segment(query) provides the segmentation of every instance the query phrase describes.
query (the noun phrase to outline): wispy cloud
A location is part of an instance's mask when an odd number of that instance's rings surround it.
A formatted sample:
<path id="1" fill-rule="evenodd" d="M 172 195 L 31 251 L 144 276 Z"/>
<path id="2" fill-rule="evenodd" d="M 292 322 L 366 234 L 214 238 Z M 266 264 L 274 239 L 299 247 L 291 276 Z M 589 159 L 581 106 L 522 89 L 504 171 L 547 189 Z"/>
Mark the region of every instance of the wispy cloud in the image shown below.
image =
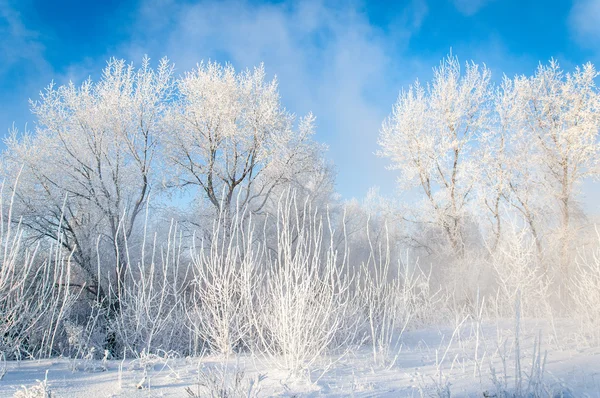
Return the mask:
<path id="1" fill-rule="evenodd" d="M 11 68 L 20 62 L 26 61 L 38 68 L 46 68 L 47 64 L 43 56 L 44 47 L 39 40 L 39 34 L 35 31 L 30 29 L 24 25 L 20 15 L 7 1 L 0 1 L 0 36 L 3 38 L 0 41 L 0 50 L 3 55 L 0 59 L 0 73 L 5 73 Z"/>
<path id="2" fill-rule="evenodd" d="M 600 49 L 599 43 L 600 37 L 600 0 L 575 0 L 571 9 L 568 20 L 570 29 L 574 39 L 581 45 L 588 48 Z"/>
<path id="3" fill-rule="evenodd" d="M 44 56 L 45 47 L 42 43 L 40 34 L 36 31 L 25 25 L 19 12 L 8 1 L 0 0 L 0 54 L 0 101 L 3 105 L 0 109 L 0 129 L 4 134 L 14 122 L 18 128 L 23 129 L 25 123 L 31 119 L 28 107 L 28 99 L 36 95 L 42 87 L 48 84 L 51 78 L 52 67 L 46 60 Z"/>
<path id="4" fill-rule="evenodd" d="M 189 70 L 202 60 L 230 61 L 237 69 L 250 68 L 264 62 L 267 73 L 278 77 L 283 103 L 288 109 L 301 115 L 311 111 L 317 116 L 317 139 L 330 145 L 329 157 L 338 169 L 337 187 L 344 197 L 362 197 L 371 186 L 381 186 L 382 193 L 392 193 L 397 188 L 394 179 L 397 173 L 386 170 L 387 161 L 376 157 L 378 135 L 381 123 L 390 112 L 400 90 L 419 78 L 427 82 L 431 77 L 431 70 L 449 50 L 426 46 L 436 38 L 420 39 L 419 49 L 414 48 L 414 37 L 428 32 L 420 30 L 436 15 L 436 9 L 428 7 L 427 0 L 411 0 L 392 7 L 385 6 L 377 11 L 365 1 L 340 2 L 324 0 L 291 1 L 258 3 L 248 0 L 203 0 L 191 2 L 172 0 L 146 0 L 121 23 L 129 28 L 117 41 L 107 38 L 106 47 L 72 63 L 67 59 L 60 65 L 49 65 L 44 58 L 44 44 L 57 45 L 25 25 L 19 13 L 0 0 L 0 31 L 4 36 L 0 48 L 7 55 L 0 62 L 0 75 L 6 83 L 6 73 L 30 67 L 22 82 L 0 94 L 4 106 L 0 108 L 0 121 L 6 129 L 12 121 L 30 120 L 26 98 L 35 98 L 38 92 L 53 79 L 61 84 L 71 80 L 79 82 L 90 76 L 97 78 L 107 58 L 115 55 L 137 63 L 146 53 L 156 60 L 165 55 L 174 61 L 178 72 Z M 509 74 L 522 72 L 516 65 L 530 64 L 533 69 L 538 62 L 515 57 L 499 38 L 477 36 L 452 45 L 462 61 L 473 58 Z M 476 13 L 491 0 L 454 0 L 464 13 Z"/>
<path id="5" fill-rule="evenodd" d="M 400 71 L 396 65 L 411 36 L 420 26 L 427 13 L 427 6 L 420 0 L 411 2 L 394 19 L 388 28 L 373 25 L 358 3 L 351 7 L 333 6 L 324 1 L 314 1 L 255 5 L 242 1 L 207 1 L 196 4 L 183 4 L 162 0 L 146 3 L 139 11 L 135 28 L 136 34 L 123 50 L 129 59 L 138 59 L 144 54 L 167 55 L 174 60 L 179 70 L 187 70 L 201 60 L 210 58 L 229 61 L 239 68 L 251 67 L 264 61 L 268 72 L 278 76 L 283 100 L 287 107 L 298 113 L 314 112 L 317 117 L 318 139 L 330 144 L 330 155 L 339 170 L 338 183 L 346 196 L 362 196 L 371 185 L 394 186 L 392 174 L 384 173 L 386 162 L 375 157 L 379 127 L 391 108 L 404 78 L 413 74 L 416 62 L 406 62 Z"/>

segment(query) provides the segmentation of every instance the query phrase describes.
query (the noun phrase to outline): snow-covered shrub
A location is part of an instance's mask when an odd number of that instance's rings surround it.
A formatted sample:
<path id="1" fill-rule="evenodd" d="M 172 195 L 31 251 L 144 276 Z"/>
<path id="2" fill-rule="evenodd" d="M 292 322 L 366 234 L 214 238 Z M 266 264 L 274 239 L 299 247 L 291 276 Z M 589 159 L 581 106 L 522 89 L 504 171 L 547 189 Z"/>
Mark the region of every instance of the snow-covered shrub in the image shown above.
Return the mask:
<path id="1" fill-rule="evenodd" d="M 373 355 L 374 362 L 386 366 L 393 366 L 401 350 L 401 338 L 404 331 L 412 324 L 423 324 L 427 318 L 431 317 L 434 310 L 433 304 L 437 300 L 438 293 L 432 293 L 430 287 L 430 277 L 421 270 L 417 261 L 410 265 L 408 258 L 391 267 L 390 250 L 390 243 L 387 239 L 376 246 L 372 244 L 369 234 L 370 254 L 367 262 L 362 265 L 359 284 L 360 302 L 366 317 L 367 329 Z"/>
<path id="2" fill-rule="evenodd" d="M 195 340 L 201 340 L 211 352 L 228 355 L 244 344 L 244 339 L 249 338 L 250 325 L 248 315 L 245 311 L 247 309 L 245 293 L 254 288 L 256 284 L 254 268 L 260 261 L 259 254 L 253 246 L 252 222 L 244 223 L 245 213 L 238 211 L 230 217 L 221 216 L 214 224 L 212 234 L 209 239 L 203 240 L 198 247 L 194 246 L 192 250 L 193 274 L 193 293 L 188 314 Z M 249 290 L 243 290 L 243 286 L 251 286 Z"/>
<path id="3" fill-rule="evenodd" d="M 75 324 L 71 322 L 67 321 L 64 325 L 65 332 L 67 336 L 67 341 L 69 345 L 70 363 L 71 371 L 83 370 L 84 371 L 106 371 L 105 367 L 96 361 L 97 353 L 97 348 L 93 345 L 89 344 L 89 338 L 86 334 L 86 329 L 84 326 Z M 104 359 L 107 359 L 109 352 L 108 350 L 104 350 Z"/>
<path id="4" fill-rule="evenodd" d="M 571 295 L 574 305 L 574 313 L 580 324 L 579 330 L 582 336 L 589 344 L 600 345 L 600 329 L 598 325 L 600 324 L 600 247 L 596 247 L 591 254 L 587 255 L 583 254 L 576 260 L 576 270 L 571 280 Z M 600 243 L 600 234 L 597 229 L 598 240 Z"/>
<path id="5" fill-rule="evenodd" d="M 183 324 L 186 318 L 185 293 L 189 285 L 190 273 L 190 265 L 182 262 L 182 238 L 176 224 L 172 222 L 167 242 L 158 242 L 154 239 L 151 246 L 150 255 L 146 252 L 146 238 L 142 241 L 140 261 L 136 264 L 129 264 L 121 287 L 111 287 L 112 301 L 109 305 L 109 332 L 113 334 L 115 341 L 111 347 L 113 356 L 118 356 L 122 354 L 135 356 L 142 352 L 170 351 L 174 350 L 183 353 L 190 352 L 189 331 Z"/>
<path id="6" fill-rule="evenodd" d="M 23 386 L 13 394 L 13 398 L 52 398 L 53 396 L 52 392 L 48 384 L 47 379 L 47 371 L 46 374 L 46 378 L 42 381 L 38 380 L 37 384 L 29 387 Z"/>
<path id="7" fill-rule="evenodd" d="M 4 206 L 3 188 L 0 188 L 0 351 L 5 353 L 9 358 L 21 358 L 25 353 L 39 357 L 45 357 L 53 355 L 60 340 L 64 337 L 63 322 L 81 290 L 75 288 L 71 289 L 71 266 L 70 257 L 64 256 L 56 246 L 43 247 L 39 244 L 29 247 L 24 243 L 25 238 L 21 223 L 12 219 L 12 198 L 9 206 Z M 56 233 L 60 235 L 60 227 Z"/>
<path id="8" fill-rule="evenodd" d="M 522 351 L 521 330 L 521 296 L 519 292 L 516 298 L 515 313 L 515 335 L 513 345 L 515 351 L 511 353 L 507 352 L 506 341 L 502 349 L 499 346 L 497 352 L 500 358 L 502 365 L 501 371 L 497 371 L 494 365 L 490 365 L 491 378 L 495 391 L 494 393 L 484 392 L 484 397 L 513 398 L 533 398 L 552 397 L 564 396 L 559 392 L 555 394 L 545 378 L 546 373 L 547 351 L 542 352 L 541 345 L 542 338 L 541 333 L 536 337 L 529 365 L 525 361 L 527 359 Z"/>
<path id="9" fill-rule="evenodd" d="M 128 370 L 133 371 L 141 371 L 141 374 L 136 385 L 136 389 L 151 389 L 153 378 L 165 370 L 169 371 L 171 375 L 176 375 L 172 365 L 173 360 L 180 357 L 177 353 L 171 352 L 167 352 L 157 349 L 156 353 L 149 353 L 145 349 L 136 354 L 136 358 L 129 363 Z M 119 382 L 122 383 L 122 372 L 124 360 L 123 359 L 119 368 Z"/>
<path id="10" fill-rule="evenodd" d="M 260 395 L 262 382 L 267 376 L 259 374 L 253 378 L 249 378 L 236 362 L 235 367 L 231 368 L 226 363 L 220 366 L 216 366 L 209 369 L 201 368 L 198 369 L 198 379 L 195 387 L 186 387 L 187 397 L 194 398 L 208 397 L 213 398 L 258 398 Z"/>
<path id="11" fill-rule="evenodd" d="M 535 241 L 531 239 L 527 229 L 514 227 L 505 231 L 503 237 L 498 243 L 496 250 L 492 252 L 489 260 L 495 273 L 495 283 L 498 288 L 494 298 L 496 306 L 500 316 L 511 314 L 517 295 L 521 295 L 521 307 L 523 314 L 534 316 L 541 316 L 546 315 L 550 312 L 549 301 L 549 289 L 551 285 L 550 277 L 541 263 L 535 245 Z"/>
<path id="12" fill-rule="evenodd" d="M 338 252 L 332 239 L 325 239 L 324 224 L 329 221 L 308 203 L 299 204 L 293 194 L 289 193 L 281 197 L 277 213 L 276 248 L 265 248 L 264 286 L 255 288 L 255 299 L 251 311 L 257 335 L 257 348 L 294 374 L 306 371 L 327 351 L 341 347 L 353 339 L 352 326 L 346 323 L 354 310 L 351 304 L 351 279 L 347 271 L 347 254 Z M 330 231 L 331 237 L 335 231 Z"/>

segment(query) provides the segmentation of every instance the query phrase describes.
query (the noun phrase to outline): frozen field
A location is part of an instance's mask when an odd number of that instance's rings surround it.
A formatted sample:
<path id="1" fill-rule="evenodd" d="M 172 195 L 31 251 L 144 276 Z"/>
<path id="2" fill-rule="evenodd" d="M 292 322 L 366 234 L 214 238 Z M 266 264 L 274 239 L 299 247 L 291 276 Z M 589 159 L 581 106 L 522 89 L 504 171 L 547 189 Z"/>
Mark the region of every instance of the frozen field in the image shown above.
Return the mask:
<path id="1" fill-rule="evenodd" d="M 600 349 L 586 347 L 572 337 L 573 325 L 557 321 L 553 328 L 546 322 L 530 320 L 523 322 L 518 349 L 515 343 L 514 320 L 499 323 L 485 321 L 479 328 L 475 322 L 466 321 L 459 327 L 432 328 L 404 333 L 398 354 L 392 353 L 385 363 L 375 363 L 369 346 L 359 347 L 317 364 L 302 375 L 292 376 L 286 371 L 261 359 L 247 355 L 226 359 L 214 357 L 192 358 L 148 356 L 133 360 L 119 361 L 75 361 L 61 358 L 37 361 L 7 362 L 5 375 L 0 384 L 0 397 L 45 395 L 25 395 L 23 385 L 30 388 L 47 377 L 47 385 L 53 397 L 177 397 L 208 396 L 236 397 L 240 396 L 325 397 L 449 397 L 507 397 L 514 393 L 520 382 L 522 396 L 600 397 Z M 520 353 L 521 378 L 515 379 L 517 349 Z M 541 332 L 541 353 L 536 347 Z"/>

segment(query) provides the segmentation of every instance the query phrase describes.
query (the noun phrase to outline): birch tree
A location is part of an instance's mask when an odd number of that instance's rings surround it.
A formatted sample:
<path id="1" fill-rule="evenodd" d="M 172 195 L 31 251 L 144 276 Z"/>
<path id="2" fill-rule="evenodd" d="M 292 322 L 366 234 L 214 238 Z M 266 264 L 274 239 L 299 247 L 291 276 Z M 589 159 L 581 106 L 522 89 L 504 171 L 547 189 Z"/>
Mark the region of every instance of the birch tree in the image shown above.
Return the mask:
<path id="1" fill-rule="evenodd" d="M 516 139 L 522 147 L 529 147 L 527 163 L 535 165 L 539 169 L 541 182 L 558 204 L 560 216 L 559 226 L 560 244 L 560 262 L 564 275 L 568 275 L 568 257 L 572 228 L 571 218 L 579 186 L 585 178 L 597 176 L 600 147 L 598 140 L 598 134 L 600 127 L 600 98 L 595 83 L 598 73 L 591 63 L 576 68 L 572 73 L 564 73 L 553 59 L 548 65 L 540 65 L 535 75 L 529 78 L 521 77 L 515 78 L 515 102 L 518 106 L 517 115 L 519 126 L 516 130 Z"/>
<path id="2" fill-rule="evenodd" d="M 419 187 L 426 198 L 423 221 L 432 223 L 443 231 L 453 250 L 459 257 L 464 254 L 463 230 L 467 207 L 473 195 L 473 189 L 477 179 L 472 169 L 473 163 L 470 155 L 477 140 L 488 127 L 489 119 L 490 73 L 488 69 L 469 62 L 462 71 L 457 57 L 449 56 L 441 62 L 439 67 L 435 68 L 432 82 L 424 87 L 418 81 L 407 90 L 401 92 L 390 117 L 385 121 L 381 130 L 379 143 L 381 147 L 380 155 L 389 158 L 392 163 L 391 168 L 400 170 L 400 182 L 403 188 Z"/>
<path id="3" fill-rule="evenodd" d="M 505 76 L 501 85 L 495 90 L 491 105 L 493 109 L 490 129 L 482 135 L 476 157 L 478 173 L 481 179 L 478 188 L 480 209 L 484 219 L 488 220 L 492 228 L 492 252 L 502 237 L 505 213 L 503 209 L 516 211 L 525 223 L 534 239 L 538 254 L 542 256 L 542 235 L 540 229 L 542 225 L 542 215 L 548 211 L 539 165 L 531 161 L 535 155 L 522 122 L 523 97 L 519 93 L 527 79 L 511 79 Z"/>
<path id="4" fill-rule="evenodd" d="M 185 74 L 177 83 L 179 97 L 168 122 L 172 133 L 169 138 L 167 154 L 170 164 L 174 166 L 173 186 L 198 188 L 214 207 L 217 212 L 228 211 L 233 202 L 240 206 L 249 205 L 252 212 L 261 212 L 273 191 L 285 184 L 295 181 L 326 179 L 326 166 L 321 155 L 326 148 L 312 140 L 315 119 L 312 113 L 300 119 L 295 127 L 295 117 L 281 106 L 276 79 L 267 82 L 263 66 L 237 73 L 231 65 L 223 66 L 216 63 L 202 63 L 193 71 Z"/>
<path id="5" fill-rule="evenodd" d="M 23 167 L 16 193 L 22 223 L 34 238 L 56 240 L 73 255 L 90 285 L 97 284 L 96 245 L 112 247 L 119 282 L 124 278 L 126 262 L 125 243 L 131 237 L 137 218 L 146 205 L 156 174 L 155 165 L 158 142 L 162 133 L 161 121 L 173 89 L 172 67 L 166 59 L 161 60 L 157 69 L 153 70 L 147 57 L 138 69 L 122 60 L 110 59 L 98 83 L 88 79 L 79 86 L 71 83 L 61 86 L 50 84 L 36 101 L 31 101 L 31 110 L 37 118 L 35 131 L 19 138 L 15 133 L 6 141 L 7 149 L 4 155 L 4 170 L 10 180 L 16 171 Z"/>
<path id="6" fill-rule="evenodd" d="M 527 226 L 534 240 L 538 258 L 543 256 L 542 240 L 543 238 L 541 229 L 544 224 L 544 215 L 549 212 L 543 177 L 538 162 L 534 161 L 536 157 L 535 145 L 531 145 L 531 138 L 522 122 L 524 108 L 526 99 L 520 94 L 528 83 L 528 79 L 523 77 L 512 79 L 505 77 L 494 98 L 495 120 L 494 125 L 487 139 L 482 142 L 483 153 L 481 157 L 481 170 L 486 176 L 488 182 L 496 187 L 493 200 L 495 208 L 486 203 L 487 209 L 497 221 L 498 225 L 496 241 L 502 236 L 500 226 L 502 222 L 499 207 L 500 201 L 507 204 L 511 209 L 515 209 Z"/>

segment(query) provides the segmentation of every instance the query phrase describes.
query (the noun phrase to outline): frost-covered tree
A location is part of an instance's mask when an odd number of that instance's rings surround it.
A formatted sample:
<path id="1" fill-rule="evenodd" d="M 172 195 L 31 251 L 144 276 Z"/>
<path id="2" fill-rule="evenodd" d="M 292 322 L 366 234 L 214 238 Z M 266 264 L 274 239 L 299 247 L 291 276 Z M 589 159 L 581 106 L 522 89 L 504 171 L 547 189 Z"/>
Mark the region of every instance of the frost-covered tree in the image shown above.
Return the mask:
<path id="1" fill-rule="evenodd" d="M 491 228 L 491 241 L 489 245 L 491 251 L 495 251 L 502 235 L 503 229 L 503 202 L 506 196 L 508 182 L 507 177 L 507 142 L 510 138 L 510 130 L 504 113 L 496 112 L 491 115 L 492 127 L 481 134 L 479 145 L 475 153 L 475 161 L 477 165 L 477 171 L 481 180 L 477 187 L 477 199 L 475 206 L 482 208 L 480 218 L 486 222 L 481 229 Z M 498 90 L 494 96 L 501 103 L 503 98 L 502 91 Z"/>
<path id="2" fill-rule="evenodd" d="M 185 74 L 178 82 L 178 98 L 168 121 L 170 132 L 167 149 L 167 154 L 170 164 L 174 166 L 173 185 L 181 187 L 197 187 L 210 202 L 216 211 L 229 211 L 232 204 L 241 206 L 248 205 L 254 213 L 264 208 L 271 194 L 283 185 L 294 181 L 327 179 L 327 169 L 322 157 L 324 147 L 313 141 L 314 119 L 311 113 L 294 124 L 294 116 L 285 110 L 280 103 L 276 80 L 266 81 L 263 66 L 237 73 L 231 65 L 223 66 L 217 63 L 202 63 L 193 71 Z"/>
<path id="3" fill-rule="evenodd" d="M 514 140 L 516 148 L 515 153 L 520 153 L 520 159 L 512 169 L 520 171 L 520 177 L 528 178 L 512 191 L 524 210 L 526 202 L 519 198 L 519 191 L 536 189 L 535 184 L 542 187 L 558 205 L 560 214 L 559 228 L 560 242 L 560 262 L 564 272 L 568 272 L 568 256 L 572 226 L 571 220 L 578 187 L 585 178 L 598 176 L 598 162 L 600 158 L 600 145 L 598 141 L 598 135 L 600 128 L 600 97 L 594 81 L 599 74 L 591 63 L 576 68 L 574 72 L 565 74 L 560 68 L 557 62 L 553 60 L 547 65 L 541 65 L 533 77 L 516 77 L 513 84 L 515 113 Z M 532 178 L 521 174 L 529 170 L 540 173 Z"/>
<path id="4" fill-rule="evenodd" d="M 492 242 L 490 248 L 494 251 L 502 236 L 505 210 L 514 209 L 526 224 L 532 235 L 539 256 L 542 252 L 540 228 L 543 214 L 548 211 L 539 165 L 532 161 L 532 146 L 523 131 L 522 118 L 522 99 L 519 95 L 520 86 L 524 80 L 515 80 L 505 77 L 499 87 L 495 90 L 491 105 L 493 110 L 490 129 L 482 135 L 475 158 L 479 175 L 481 179 L 478 189 L 480 212 L 484 219 L 488 220 L 492 228 Z"/>
<path id="5" fill-rule="evenodd" d="M 166 59 L 161 60 L 157 69 L 152 68 L 147 57 L 138 69 L 122 60 L 111 59 L 98 82 L 89 79 L 80 85 L 72 83 L 63 86 L 49 85 L 36 101 L 31 101 L 32 112 L 37 118 L 35 131 L 20 138 L 16 133 L 6 140 L 7 148 L 3 156 L 4 175 L 9 181 L 15 179 L 18 172 L 22 169 L 15 195 L 15 209 L 32 237 L 57 240 L 66 250 L 71 251 L 89 285 L 97 284 L 97 247 L 112 248 L 112 265 L 116 262 L 118 281 L 125 275 L 126 256 L 125 249 L 126 240 L 130 238 L 138 217 L 145 207 L 156 175 L 155 162 L 158 142 L 163 131 L 161 122 L 173 90 L 172 67 Z"/>
<path id="6" fill-rule="evenodd" d="M 537 163 L 531 161 L 535 156 L 528 136 L 525 132 L 522 120 L 523 98 L 520 94 L 525 79 L 512 79 L 505 77 L 496 92 L 494 99 L 494 121 L 493 126 L 482 141 L 479 159 L 480 163 L 479 169 L 483 176 L 483 183 L 480 188 L 487 212 L 492 215 L 495 222 L 495 244 L 502 238 L 502 219 L 501 208 L 503 204 L 507 204 L 510 209 L 515 209 L 527 226 L 533 238 L 538 255 L 542 256 L 542 227 L 543 215 L 548 212 L 546 196 L 544 189 L 541 172 Z M 492 188 L 486 192 L 486 188 Z"/>
<path id="7" fill-rule="evenodd" d="M 470 156 L 479 137 L 488 129 L 489 119 L 490 71 L 485 67 L 481 67 L 473 63 L 468 63 L 462 72 L 458 58 L 449 55 L 434 71 L 433 81 L 424 87 L 418 81 L 407 90 L 401 92 L 390 117 L 383 124 L 379 141 L 381 148 L 380 155 L 389 158 L 392 162 L 391 168 L 401 170 L 400 181 L 403 188 L 419 187 L 426 197 L 422 220 L 440 228 L 456 254 L 460 256 L 464 253 L 463 229 L 467 209 L 477 177 Z"/>

